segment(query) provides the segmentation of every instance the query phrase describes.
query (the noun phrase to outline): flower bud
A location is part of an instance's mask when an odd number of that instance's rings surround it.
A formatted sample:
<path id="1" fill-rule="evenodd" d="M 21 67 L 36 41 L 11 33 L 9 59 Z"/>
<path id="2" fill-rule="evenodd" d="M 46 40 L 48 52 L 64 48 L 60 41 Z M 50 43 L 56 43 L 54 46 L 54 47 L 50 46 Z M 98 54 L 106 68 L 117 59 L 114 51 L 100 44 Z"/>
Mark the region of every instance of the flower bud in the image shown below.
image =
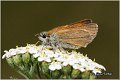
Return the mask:
<path id="1" fill-rule="evenodd" d="M 28 53 L 26 53 L 22 55 L 22 59 L 25 64 L 28 64 L 30 60 L 30 54 Z"/>
<path id="2" fill-rule="evenodd" d="M 31 58 L 30 58 L 33 63 L 39 62 L 37 60 L 37 58 L 36 58 L 32 55 L 31 54 Z"/>
<path id="3" fill-rule="evenodd" d="M 89 79 L 90 75 L 90 71 L 84 71 L 81 75 L 82 79 Z"/>
<path id="4" fill-rule="evenodd" d="M 70 79 L 70 75 L 62 75 L 61 74 L 60 79 Z"/>
<path id="5" fill-rule="evenodd" d="M 72 78 L 79 78 L 80 76 L 80 70 L 77 69 L 73 69 L 71 75 Z"/>
<path id="6" fill-rule="evenodd" d="M 13 58 L 14 64 L 18 66 L 22 64 L 21 63 L 22 59 L 20 55 L 17 55 L 13 56 Z"/>
<path id="7" fill-rule="evenodd" d="M 65 66 L 62 68 L 63 73 L 66 75 L 70 74 L 72 69 L 71 70 L 71 66 L 69 65 Z"/>
<path id="8" fill-rule="evenodd" d="M 49 64 L 48 63 L 43 61 L 41 64 L 42 69 L 42 73 L 47 77 L 50 77 L 49 73 L 50 74 L 49 68 Z"/>
<path id="9" fill-rule="evenodd" d="M 98 77 L 94 75 L 95 74 L 90 74 L 90 79 L 96 79 Z"/>
<path id="10" fill-rule="evenodd" d="M 51 74 L 52 78 L 54 79 L 58 79 L 60 76 L 60 71 L 58 70 L 54 70 L 56 71 L 52 71 Z"/>
<path id="11" fill-rule="evenodd" d="M 14 64 L 13 59 L 11 56 L 10 58 L 6 58 L 7 61 L 10 66 L 14 68 Z"/>

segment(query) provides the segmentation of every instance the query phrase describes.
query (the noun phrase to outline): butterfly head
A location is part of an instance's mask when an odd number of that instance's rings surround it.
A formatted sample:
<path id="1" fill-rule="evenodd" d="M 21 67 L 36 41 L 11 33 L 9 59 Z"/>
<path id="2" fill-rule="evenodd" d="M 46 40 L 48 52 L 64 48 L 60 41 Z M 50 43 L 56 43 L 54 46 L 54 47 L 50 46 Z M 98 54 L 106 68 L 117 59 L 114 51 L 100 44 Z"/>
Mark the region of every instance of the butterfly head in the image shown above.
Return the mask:
<path id="1" fill-rule="evenodd" d="M 38 35 L 43 38 L 44 38 L 44 39 L 48 37 L 48 36 L 47 32 L 42 32 Z"/>
<path id="2" fill-rule="evenodd" d="M 46 32 L 41 32 L 41 33 L 34 35 L 37 36 L 38 36 L 39 40 L 44 44 L 46 44 L 49 37 L 48 38 L 48 33 Z"/>

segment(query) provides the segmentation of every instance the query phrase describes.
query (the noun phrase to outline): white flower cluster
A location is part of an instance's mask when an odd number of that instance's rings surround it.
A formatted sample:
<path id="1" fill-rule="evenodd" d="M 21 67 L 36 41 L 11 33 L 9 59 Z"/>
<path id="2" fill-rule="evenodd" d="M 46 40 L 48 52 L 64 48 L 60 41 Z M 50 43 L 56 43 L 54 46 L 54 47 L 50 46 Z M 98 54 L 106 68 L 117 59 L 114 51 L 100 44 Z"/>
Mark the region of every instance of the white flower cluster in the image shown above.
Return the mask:
<path id="1" fill-rule="evenodd" d="M 54 49 L 52 50 L 50 46 L 45 46 L 39 45 L 41 46 L 31 45 L 30 44 L 25 47 L 18 47 L 15 49 L 10 49 L 9 51 L 5 50 L 4 52 L 6 53 L 1 57 L 4 58 L 8 58 L 15 55 L 20 54 L 29 53 L 33 55 L 35 59 L 36 58 L 37 58 L 39 62 L 45 61 L 49 63 L 49 65 L 50 63 L 49 68 L 51 71 L 58 70 L 62 69 L 62 67 L 69 65 L 73 67 L 75 69 L 77 69 L 81 71 L 82 72 L 87 71 L 85 70 L 89 70 L 91 71 L 95 74 L 97 73 L 101 73 L 101 70 L 106 70 L 105 67 L 93 61 L 86 56 L 82 55 L 84 54 L 78 53 L 75 51 L 70 52 L 63 50 L 58 49 Z"/>

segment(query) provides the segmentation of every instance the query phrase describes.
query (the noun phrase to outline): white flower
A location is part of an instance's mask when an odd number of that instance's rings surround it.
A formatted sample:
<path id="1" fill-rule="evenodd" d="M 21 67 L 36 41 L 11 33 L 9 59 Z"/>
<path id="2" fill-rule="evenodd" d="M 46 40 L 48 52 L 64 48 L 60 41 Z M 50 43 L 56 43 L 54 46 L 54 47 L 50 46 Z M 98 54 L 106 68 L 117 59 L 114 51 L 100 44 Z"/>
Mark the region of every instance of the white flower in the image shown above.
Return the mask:
<path id="1" fill-rule="evenodd" d="M 105 67 L 99 64 L 94 62 L 94 66 L 96 66 L 98 68 L 102 69 L 106 71 Z"/>
<path id="2" fill-rule="evenodd" d="M 81 65 L 77 64 L 74 64 L 73 67 L 75 69 L 77 69 L 81 71 L 82 72 L 86 71 L 85 70 L 85 67 Z"/>
<path id="3" fill-rule="evenodd" d="M 38 57 L 38 61 L 42 62 L 44 59 L 43 57 Z"/>
<path id="4" fill-rule="evenodd" d="M 49 67 L 50 70 L 52 71 L 56 70 L 60 70 L 62 67 L 60 62 L 52 62 Z"/>
<path id="5" fill-rule="evenodd" d="M 101 70 L 97 69 L 95 69 L 92 71 L 96 76 L 97 73 L 101 73 Z"/>
<path id="6" fill-rule="evenodd" d="M 67 62 L 63 62 L 63 66 L 66 66 L 70 63 L 66 61 Z"/>
<path id="7" fill-rule="evenodd" d="M 51 61 L 50 57 L 46 56 L 47 55 L 42 52 L 39 53 L 38 61 L 42 62 L 41 61 L 51 62 Z"/>
<path id="8" fill-rule="evenodd" d="M 45 53 L 47 57 L 53 57 L 54 56 L 54 52 L 51 50 L 44 50 L 44 54 Z"/>
<path id="9" fill-rule="evenodd" d="M 52 60 L 58 60 L 56 61 L 62 62 L 66 61 L 68 58 L 68 54 L 61 54 L 60 52 L 60 55 L 57 51 L 54 55 L 54 59 Z"/>
<path id="10" fill-rule="evenodd" d="M 43 47 L 44 46 L 41 45 L 37 46 L 37 48 L 38 52 L 42 51 Z"/>
<path id="11" fill-rule="evenodd" d="M 38 57 L 38 61 L 43 62 L 41 61 L 51 62 L 51 59 L 48 57 Z"/>
<path id="12" fill-rule="evenodd" d="M 10 49 L 9 52 L 11 56 L 12 56 L 16 55 L 17 51 L 16 49 Z"/>
<path id="13" fill-rule="evenodd" d="M 91 70 L 94 74 L 101 73 L 102 68 L 104 70 L 106 70 L 105 67 L 93 61 L 86 56 L 82 55 L 84 54 L 78 53 L 75 51 L 69 52 L 62 49 L 57 48 L 54 50 L 49 50 L 53 47 L 49 46 L 47 46 L 39 45 L 40 46 L 32 45 L 28 44 L 26 47 L 18 47 L 15 49 L 11 49 L 8 51 L 5 50 L 4 52 L 6 53 L 2 56 L 2 59 L 11 57 L 12 56 L 19 54 L 29 53 L 40 62 L 45 61 L 50 63 L 49 68 L 50 70 L 55 71 L 53 70 L 58 70 L 62 69 L 63 66 L 65 66 L 69 65 L 73 67 L 75 69 L 77 69 L 81 71 L 82 72 L 86 71 L 87 70 Z"/>
<path id="14" fill-rule="evenodd" d="M 75 53 L 73 55 L 72 53 L 69 57 L 70 60 L 74 63 L 79 63 L 80 61 L 79 62 L 80 57 Z"/>
<path id="15" fill-rule="evenodd" d="M 90 70 L 94 70 L 96 67 L 93 65 L 89 65 L 85 67 L 87 68 L 85 69 Z"/>
<path id="16" fill-rule="evenodd" d="M 2 57 L 3 60 L 6 56 L 6 55 L 5 53 Z"/>
<path id="17" fill-rule="evenodd" d="M 66 60 L 64 60 L 63 65 L 63 66 L 67 66 L 68 64 L 72 66 L 73 65 L 77 63 L 79 63 L 79 58 L 77 54 L 75 53 L 76 54 L 73 53 L 71 54 L 70 54 L 66 56 Z"/>
<path id="18" fill-rule="evenodd" d="M 82 66 L 78 69 L 82 72 L 86 71 L 84 70 L 86 69 Z"/>
<path id="19" fill-rule="evenodd" d="M 11 56 L 9 52 L 7 50 L 3 51 L 6 53 L 2 56 L 2 59 L 7 58 L 9 58 Z"/>
<path id="20" fill-rule="evenodd" d="M 38 58 L 40 54 L 39 53 L 35 53 L 34 55 L 33 53 L 33 57 L 37 58 L 37 56 Z"/>
<path id="21" fill-rule="evenodd" d="M 78 64 L 74 64 L 73 67 L 75 69 L 79 69 L 80 65 Z"/>
<path id="22" fill-rule="evenodd" d="M 4 52 L 6 53 L 2 56 L 2 59 L 6 58 L 4 57 L 8 58 L 12 56 L 16 55 L 17 51 L 16 49 L 10 49 L 9 51 L 5 50 Z"/>
<path id="23" fill-rule="evenodd" d="M 27 45 L 28 52 L 32 54 L 39 52 L 38 51 L 36 46 L 32 45 L 28 46 Z"/>
<path id="24" fill-rule="evenodd" d="M 77 52 L 73 50 L 72 50 L 71 54 L 77 54 Z"/>
<path id="25" fill-rule="evenodd" d="M 17 54 L 26 53 L 27 51 L 26 47 L 17 47 L 16 50 L 17 50 Z"/>
<path id="26" fill-rule="evenodd" d="M 63 66 L 71 65 L 72 66 L 76 63 L 72 60 L 68 60 L 70 59 L 67 60 L 63 62 Z"/>
<path id="27" fill-rule="evenodd" d="M 62 52 L 54 52 L 54 57 L 57 58 L 63 55 Z"/>

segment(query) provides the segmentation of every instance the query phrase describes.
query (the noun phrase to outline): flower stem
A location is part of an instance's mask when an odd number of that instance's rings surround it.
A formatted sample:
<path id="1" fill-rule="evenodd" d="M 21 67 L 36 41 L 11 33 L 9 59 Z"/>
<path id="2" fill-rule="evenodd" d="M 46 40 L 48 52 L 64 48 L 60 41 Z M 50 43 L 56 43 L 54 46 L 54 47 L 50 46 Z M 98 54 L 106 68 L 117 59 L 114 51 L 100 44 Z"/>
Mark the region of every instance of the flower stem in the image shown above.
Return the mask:
<path id="1" fill-rule="evenodd" d="M 24 77 L 26 78 L 24 79 L 29 79 L 27 76 L 20 71 L 16 71 L 20 74 Z"/>
<path id="2" fill-rule="evenodd" d="M 41 78 L 39 68 L 38 62 L 37 64 L 37 69 L 39 78 Z"/>

